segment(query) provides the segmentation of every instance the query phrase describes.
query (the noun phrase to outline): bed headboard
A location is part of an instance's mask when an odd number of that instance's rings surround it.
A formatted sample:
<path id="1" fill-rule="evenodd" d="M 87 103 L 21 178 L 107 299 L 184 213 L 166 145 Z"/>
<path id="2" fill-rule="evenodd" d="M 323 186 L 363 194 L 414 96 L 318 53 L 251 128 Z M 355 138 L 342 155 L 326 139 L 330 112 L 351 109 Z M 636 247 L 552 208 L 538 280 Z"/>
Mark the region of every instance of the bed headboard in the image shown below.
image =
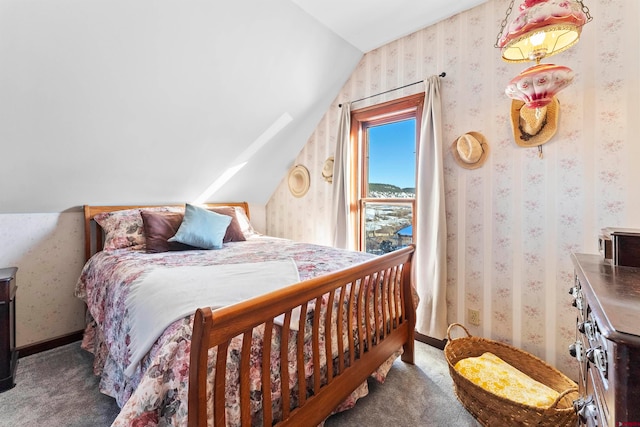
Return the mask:
<path id="1" fill-rule="evenodd" d="M 85 262 L 94 254 L 102 249 L 103 245 L 104 234 L 102 228 L 95 222 L 94 218 L 97 214 L 122 210 L 139 208 L 141 209 L 146 208 L 167 206 L 180 207 L 184 207 L 184 204 L 178 204 L 174 205 L 168 204 L 160 205 L 131 205 L 109 206 L 99 206 L 83 205 L 84 215 L 85 251 Z M 242 207 L 250 219 L 249 207 L 247 202 L 230 202 L 228 203 L 207 203 L 199 205 L 208 208 L 221 207 L 225 206 Z"/>

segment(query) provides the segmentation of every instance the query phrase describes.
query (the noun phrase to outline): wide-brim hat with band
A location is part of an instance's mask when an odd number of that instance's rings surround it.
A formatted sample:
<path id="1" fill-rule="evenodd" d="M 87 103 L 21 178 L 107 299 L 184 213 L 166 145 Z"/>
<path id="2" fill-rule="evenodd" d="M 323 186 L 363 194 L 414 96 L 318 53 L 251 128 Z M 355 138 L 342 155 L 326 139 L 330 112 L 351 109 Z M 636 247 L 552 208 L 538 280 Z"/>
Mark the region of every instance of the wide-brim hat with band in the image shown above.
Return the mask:
<path id="1" fill-rule="evenodd" d="M 302 165 L 297 165 L 291 169 L 288 175 L 288 185 L 292 195 L 299 198 L 305 195 L 309 189 L 310 185 L 310 175 L 308 169 Z"/>
<path id="2" fill-rule="evenodd" d="M 450 147 L 453 157 L 460 166 L 467 169 L 476 169 L 483 165 L 487 158 L 489 153 L 489 147 L 483 135 L 477 132 L 468 132 L 455 140 Z"/>
<path id="3" fill-rule="evenodd" d="M 555 134 L 557 130 L 559 111 L 560 109 L 558 99 L 554 96 L 552 100 L 548 105 L 537 109 L 527 107 L 524 102 L 517 100 L 512 100 L 511 111 L 511 122 L 515 141 L 517 145 L 524 147 L 533 147 L 541 145 L 549 141 Z"/>
<path id="4" fill-rule="evenodd" d="M 332 184 L 333 178 L 334 160 L 334 156 L 329 156 L 326 160 L 323 166 L 322 173 L 322 178 L 327 182 Z"/>

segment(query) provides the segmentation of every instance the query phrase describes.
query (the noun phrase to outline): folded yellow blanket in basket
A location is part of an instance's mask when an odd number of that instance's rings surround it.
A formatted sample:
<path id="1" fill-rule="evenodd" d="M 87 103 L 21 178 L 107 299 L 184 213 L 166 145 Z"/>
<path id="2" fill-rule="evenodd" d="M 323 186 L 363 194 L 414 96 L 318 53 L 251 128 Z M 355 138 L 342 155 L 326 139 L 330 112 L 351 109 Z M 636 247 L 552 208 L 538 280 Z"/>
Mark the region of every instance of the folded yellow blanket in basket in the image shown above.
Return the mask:
<path id="1" fill-rule="evenodd" d="M 545 408 L 550 406 L 560 394 L 556 391 L 533 379 L 521 371 L 517 369 L 490 352 L 486 352 L 480 356 L 462 359 L 457 362 L 454 367 L 460 374 L 482 388 L 494 394 L 518 403 Z"/>

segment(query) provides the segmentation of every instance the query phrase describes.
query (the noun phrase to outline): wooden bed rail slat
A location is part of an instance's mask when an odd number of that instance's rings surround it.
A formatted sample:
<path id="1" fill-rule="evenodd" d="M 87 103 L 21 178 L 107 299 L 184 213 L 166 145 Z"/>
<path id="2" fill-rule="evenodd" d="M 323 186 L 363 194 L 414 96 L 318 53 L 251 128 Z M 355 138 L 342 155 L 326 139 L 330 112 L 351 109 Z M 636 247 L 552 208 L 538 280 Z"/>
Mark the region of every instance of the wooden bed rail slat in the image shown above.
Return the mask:
<path id="1" fill-rule="evenodd" d="M 412 275 L 411 266 L 411 261 L 409 261 L 409 268 L 403 268 L 402 273 L 402 280 L 400 297 L 402 302 L 401 304 L 402 316 L 399 320 L 405 319 L 410 331 L 411 339 L 407 340 L 403 345 L 403 349 L 404 351 L 401 357 L 402 361 L 406 363 L 414 364 L 414 357 L 415 345 L 413 337 L 416 320 L 416 312 L 414 308 L 412 295 L 413 295 L 411 275 Z"/>
<path id="2" fill-rule="evenodd" d="M 320 388 L 321 384 L 320 379 L 321 379 L 320 362 L 320 347 L 319 343 L 320 337 L 320 324 L 322 301 L 322 297 L 320 296 L 316 298 L 315 303 L 312 331 L 312 338 L 313 382 L 313 390 L 315 394 Z"/>
<path id="3" fill-rule="evenodd" d="M 216 375 L 214 381 L 213 397 L 214 403 L 214 427 L 226 427 L 226 417 L 225 402 L 224 398 L 226 389 L 226 375 Z M 228 343 L 226 342 L 218 345 L 217 347 L 216 372 L 225 372 L 228 349 Z M 199 416 L 200 421 L 200 427 L 204 419 L 206 421 L 207 417 L 206 404 L 203 416 Z M 205 392 L 206 390 L 206 380 L 205 382 Z M 197 401 L 201 401 L 200 397 Z M 195 382 L 199 384 L 202 382 Z M 218 396 L 224 396 L 221 398 Z"/>
<path id="4" fill-rule="evenodd" d="M 357 317 L 358 321 L 357 326 L 357 339 L 358 347 L 354 356 L 356 360 L 364 354 L 366 335 L 364 329 L 365 308 L 366 293 L 367 293 L 369 277 L 367 276 L 360 281 L 360 285 L 356 292 L 357 292 L 356 305 L 357 303 Z"/>
<path id="5" fill-rule="evenodd" d="M 262 356 L 262 382 L 263 410 L 263 426 L 268 427 L 272 425 L 272 399 L 271 392 L 272 388 L 270 363 L 271 357 L 271 343 L 273 328 L 273 321 L 269 320 L 265 325 Z"/>
<path id="6" fill-rule="evenodd" d="M 401 309 L 401 305 L 402 301 L 400 298 L 400 288 L 402 277 L 401 272 L 396 269 L 395 275 L 395 279 L 392 284 L 392 298 L 390 298 L 391 307 L 389 308 L 393 310 L 392 318 L 394 326 L 400 324 Z"/>
<path id="7" fill-rule="evenodd" d="M 336 375 L 344 372 L 345 362 L 344 341 L 342 337 L 344 336 L 343 331 L 343 324 L 345 321 L 344 314 L 344 305 L 348 302 L 348 298 L 346 294 L 346 286 L 340 287 L 340 299 L 338 304 L 337 321 L 336 333 L 337 339 L 338 362 Z"/>
<path id="8" fill-rule="evenodd" d="M 305 362 L 304 357 L 304 342 L 305 320 L 307 316 L 307 304 L 306 302 L 302 305 L 297 334 L 297 350 L 296 352 L 297 356 L 296 365 L 298 376 L 298 397 L 299 405 L 304 405 L 306 398 L 306 383 L 304 365 Z"/>
<path id="9" fill-rule="evenodd" d="M 291 310 L 288 310 L 285 314 L 284 322 L 281 337 L 280 360 L 281 388 L 282 410 L 284 419 L 288 418 L 290 410 L 290 395 L 289 372 L 289 358 L 288 353 L 290 324 L 291 320 Z"/>
<path id="10" fill-rule="evenodd" d="M 384 285 L 387 274 L 385 270 L 379 278 L 380 284 L 383 286 L 374 285 L 374 292 L 372 296 L 373 302 L 373 317 L 374 327 L 371 332 L 373 337 L 377 340 L 381 339 L 381 335 L 384 336 L 383 328 L 383 318 L 380 317 L 385 315 L 380 312 L 380 308 L 383 304 L 382 301 L 381 290 L 383 290 Z"/>
<path id="11" fill-rule="evenodd" d="M 348 321 L 350 325 L 351 320 L 357 311 L 355 304 L 356 299 L 355 298 L 356 290 L 359 285 L 357 282 L 352 282 L 352 286 L 350 292 L 349 298 L 348 313 Z M 355 361 L 355 345 L 354 328 L 347 328 L 349 348 L 349 366 L 353 366 Z"/>
<path id="12" fill-rule="evenodd" d="M 379 276 L 377 272 L 372 275 L 374 276 L 367 282 L 367 287 L 363 290 L 364 298 L 364 307 L 363 305 L 364 317 L 363 330 L 364 332 L 365 346 L 361 349 L 360 358 L 362 358 L 364 352 L 371 350 L 373 342 L 373 336 L 374 332 L 370 326 L 373 319 L 371 319 L 371 312 L 370 308 L 372 304 L 372 299 L 374 295 Z M 374 288 L 373 292 L 370 292 L 370 287 Z"/>
<path id="13" fill-rule="evenodd" d="M 241 413 L 242 425 L 251 425 L 249 378 L 247 373 L 250 367 L 252 332 L 254 328 L 264 324 L 265 332 L 261 364 L 262 372 L 263 426 L 272 425 L 271 395 L 272 385 L 270 367 L 272 331 L 280 328 L 280 361 L 282 420 L 277 426 L 317 425 L 378 367 L 400 347 L 404 348 L 403 361 L 413 363 L 413 333 L 415 318 L 411 288 L 411 264 L 414 247 L 408 247 L 350 268 L 302 282 L 241 303 L 215 310 L 199 309 L 195 316 L 191 352 L 189 403 L 189 427 L 206 426 L 207 349 L 218 346 L 213 407 L 215 427 L 225 425 L 225 411 L 224 380 L 229 344 L 236 337 L 243 335 L 240 373 Z M 291 410 L 288 349 L 290 341 L 296 350 L 297 407 Z M 298 331 L 291 331 L 292 310 L 299 306 Z M 284 314 L 284 326 L 274 327 L 273 319 Z M 322 353 L 326 359 L 326 371 L 321 371 L 320 361 Z M 324 328 L 325 345 L 320 345 L 320 325 Z M 310 363 L 311 377 L 306 378 L 305 363 Z M 332 333 L 336 333 L 337 345 L 332 344 Z M 309 360 L 305 355 L 305 351 L 310 351 Z"/>
<path id="14" fill-rule="evenodd" d="M 189 415 L 188 419 L 189 427 L 197 427 L 207 422 L 207 408 L 206 393 L 199 394 L 197 390 L 206 390 L 207 386 L 207 358 L 202 357 L 198 357 L 200 351 L 192 351 L 190 357 L 190 386 L 188 392 L 189 396 L 188 403 Z M 191 345 L 191 349 L 201 349 L 209 347 L 207 340 L 210 332 L 211 324 L 211 308 L 204 308 L 197 310 L 194 319 L 194 329 L 199 328 L 203 333 L 192 335 Z M 200 373 L 204 371 L 204 375 Z"/>
<path id="15" fill-rule="evenodd" d="M 390 333 L 393 326 L 393 320 L 392 307 L 393 305 L 389 302 L 393 301 L 393 294 L 392 289 L 394 281 L 396 280 L 397 268 L 393 268 L 390 273 L 385 282 L 384 290 L 383 303 L 383 337 Z"/>
<path id="16" fill-rule="evenodd" d="M 332 290 L 329 295 L 328 302 L 326 307 L 325 324 L 325 349 L 324 349 L 327 362 L 326 381 L 327 384 L 331 383 L 333 376 L 333 363 L 330 363 L 333 354 L 332 345 L 333 334 L 332 329 L 333 322 L 332 321 L 333 312 L 333 308 L 335 301 L 335 297 L 336 293 L 335 290 Z M 340 323 L 340 320 L 337 319 L 337 322 Z"/>
<path id="17" fill-rule="evenodd" d="M 243 336 L 240 367 L 240 397 L 241 419 L 242 426 L 251 426 L 251 418 L 250 411 L 251 407 L 250 402 L 250 389 L 249 378 L 251 363 L 252 329 L 244 332 Z"/>

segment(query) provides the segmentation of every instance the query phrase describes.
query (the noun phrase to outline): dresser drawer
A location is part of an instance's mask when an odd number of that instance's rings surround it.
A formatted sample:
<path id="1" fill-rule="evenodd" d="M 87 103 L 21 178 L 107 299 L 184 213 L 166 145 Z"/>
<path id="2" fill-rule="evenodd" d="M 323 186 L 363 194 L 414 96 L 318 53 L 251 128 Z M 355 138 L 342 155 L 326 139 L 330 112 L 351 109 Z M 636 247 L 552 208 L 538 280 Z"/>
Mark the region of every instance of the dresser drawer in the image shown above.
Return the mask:
<path id="1" fill-rule="evenodd" d="M 571 291 L 576 309 L 576 342 L 572 345 L 580 350 L 571 349 L 578 363 L 580 398 L 574 404 L 580 416 L 580 424 L 586 426 L 609 426 L 640 425 L 640 340 L 640 268 L 616 266 L 596 255 L 573 254 L 572 258 L 575 268 L 575 283 Z"/>

